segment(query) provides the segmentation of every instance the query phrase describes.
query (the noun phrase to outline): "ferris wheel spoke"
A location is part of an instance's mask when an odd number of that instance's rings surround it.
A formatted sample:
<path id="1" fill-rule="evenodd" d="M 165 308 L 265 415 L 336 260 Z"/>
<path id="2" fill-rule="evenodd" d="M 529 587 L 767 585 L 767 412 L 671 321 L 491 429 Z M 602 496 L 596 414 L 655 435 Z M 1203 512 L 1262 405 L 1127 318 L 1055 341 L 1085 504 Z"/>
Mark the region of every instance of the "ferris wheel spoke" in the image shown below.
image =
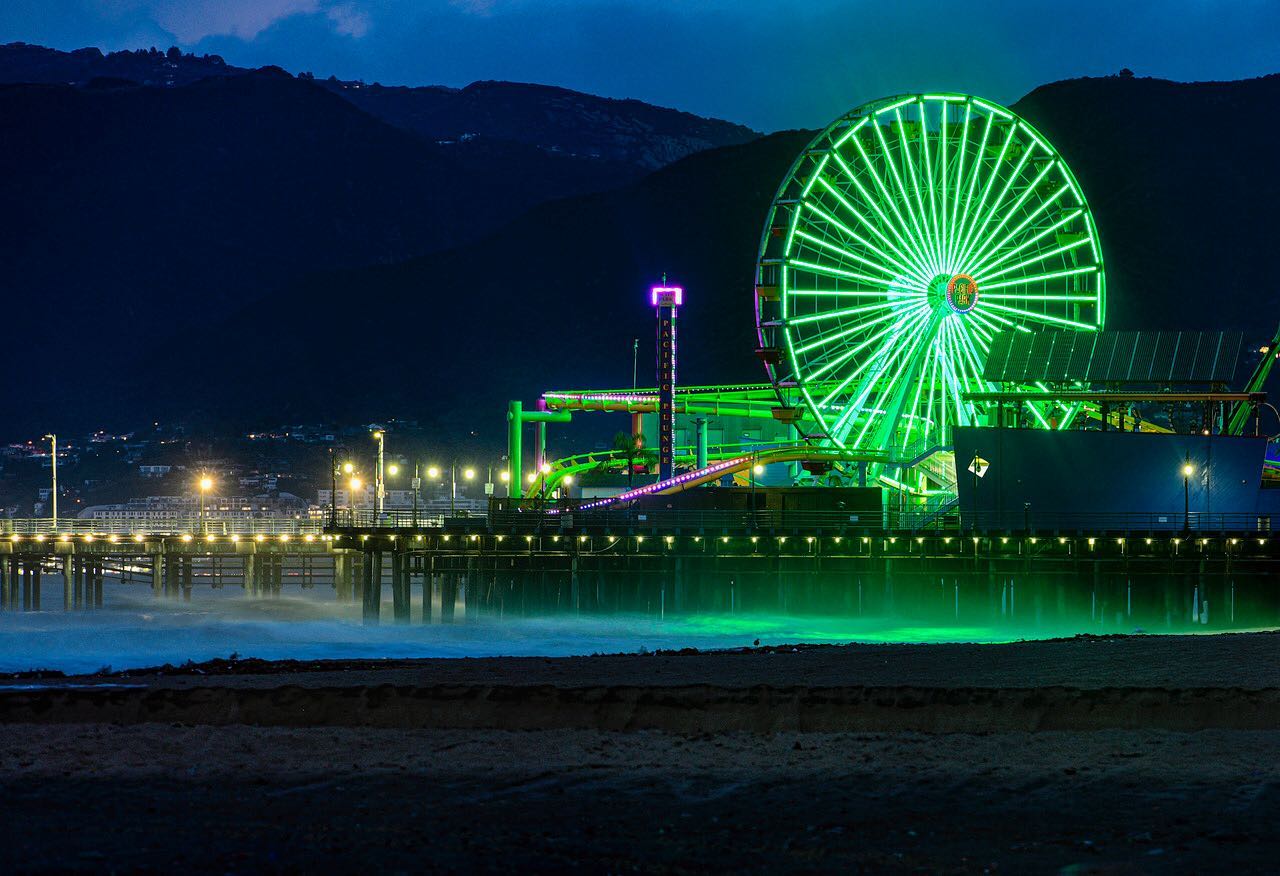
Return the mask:
<path id="1" fill-rule="evenodd" d="M 901 317 L 903 310 L 899 309 L 870 319 L 861 320 L 854 326 L 840 328 L 834 331 L 820 334 L 810 338 L 808 343 L 796 349 L 796 353 L 806 353 L 829 344 L 833 341 L 853 337 L 860 333 L 865 332 L 878 324 Z M 923 303 L 909 306 L 912 310 L 925 307 Z"/>
<path id="2" fill-rule="evenodd" d="M 859 255 L 847 249 L 801 230 L 797 230 L 796 236 L 816 246 L 845 258 L 851 259 L 859 263 L 884 272 L 888 275 L 890 282 L 897 278 L 894 271 L 879 263 Z"/>
<path id="3" fill-rule="evenodd" d="M 921 396 L 926 383 L 924 380 L 917 380 L 913 399 L 908 414 L 901 447 L 904 449 L 909 445 L 912 432 L 917 421 Z M 929 370 L 934 348 L 931 342 L 926 345 L 925 353 L 921 365 L 921 372 L 922 376 Z"/>
<path id="4" fill-rule="evenodd" d="M 1014 184 L 1021 176 L 1023 168 L 1030 159 L 1034 146 L 1024 148 L 1021 157 L 1005 179 L 999 193 L 984 215 L 975 225 L 971 233 L 971 238 L 962 251 L 961 260 L 967 259 L 973 248 L 975 241 L 982 240 L 987 233 L 987 228 L 1000 210 L 1006 197 Z M 1008 216 L 1010 212 L 1006 210 L 1004 215 Z"/>
<path id="5" fill-rule="evenodd" d="M 1048 259 L 1071 252 L 1089 243 L 1087 237 L 1044 251 L 1015 264 L 991 273 L 986 273 L 980 270 L 976 272 L 977 276 L 983 278 L 988 281 L 1027 267 L 1043 262 Z"/>
<path id="6" fill-rule="evenodd" d="M 923 182 L 928 192 L 929 198 L 929 218 L 932 229 L 931 240 L 935 242 L 941 239 L 942 229 L 939 219 L 937 196 L 931 151 L 929 147 L 928 129 L 925 105 L 922 99 L 920 111 L 921 116 L 920 127 L 920 147 L 924 172 Z"/>
<path id="7" fill-rule="evenodd" d="M 990 233 L 984 228 L 977 244 L 972 245 L 964 255 L 966 262 L 975 261 L 985 255 L 990 248 L 990 243 L 1031 196 L 1043 180 L 1054 167 L 1054 163 L 1046 163 L 1035 176 L 1030 183 L 1025 186 L 1017 197 L 1003 213 L 1003 218 L 991 229 Z M 1023 221 L 1028 221 L 1038 214 L 1034 214 Z M 1041 204 L 1041 208 L 1047 208 L 1046 204 Z M 1054 198 L 1060 197 L 1061 191 Z"/>
<path id="8" fill-rule="evenodd" d="M 913 216 L 917 226 L 924 229 L 920 235 L 932 257 L 937 258 L 936 242 L 928 229 L 928 217 L 924 207 L 920 172 L 911 153 L 911 148 L 908 142 L 900 110 L 895 110 L 898 120 L 899 152 L 902 157 L 906 170 L 906 175 L 912 182 L 911 186 L 917 208 Z"/>
<path id="9" fill-rule="evenodd" d="M 1044 238 L 1071 223 L 1083 213 L 1083 208 L 1075 208 L 1056 221 L 1025 240 L 1018 245 L 1007 250 L 1002 255 L 985 265 L 988 269 L 996 267 Z"/>
<path id="10" fill-rule="evenodd" d="M 925 434 L 924 439 L 927 443 L 934 420 L 933 410 L 935 397 L 939 395 L 939 387 L 937 379 L 937 375 L 939 364 L 939 342 L 936 335 L 931 339 L 929 352 L 931 361 L 929 372 L 928 389 L 925 417 Z M 939 421 L 939 431 L 946 427 Z"/>
<path id="11" fill-rule="evenodd" d="M 863 287 L 848 289 L 796 289 L 790 288 L 786 291 L 789 297 L 836 298 L 884 298 L 888 296 L 915 297 L 924 294 L 920 292 L 902 292 L 889 288 L 881 288 L 871 289 Z"/>
<path id="12" fill-rule="evenodd" d="M 1094 273 L 1098 271 L 1098 265 L 1087 265 L 1078 267 L 1065 269 L 1036 275 L 1020 277 L 987 284 L 985 288 L 988 291 L 995 289 L 1046 281 L 1071 276 Z"/>
<path id="13" fill-rule="evenodd" d="M 958 243 L 958 226 L 960 219 L 960 199 L 964 176 L 964 167 L 972 115 L 972 105 L 966 102 L 964 119 L 959 140 L 959 148 L 955 163 L 956 169 L 954 184 L 952 188 L 953 198 L 951 213 L 951 222 L 948 230 L 947 245 L 945 251 L 947 265 L 954 264 Z"/>
<path id="14" fill-rule="evenodd" d="M 1098 328 L 1093 325 L 1079 321 L 995 303 L 984 303 L 986 307 L 995 309 L 1020 316 L 1027 320 L 1048 324 L 1061 325 L 1086 331 L 1094 331 Z"/>
<path id="15" fill-rule="evenodd" d="M 911 217 L 911 223 L 914 228 L 907 233 L 915 235 L 911 238 L 915 243 L 918 250 L 924 255 L 928 256 L 927 237 L 920 225 L 918 218 L 910 209 L 911 200 L 908 194 L 901 174 L 896 163 L 892 159 L 891 151 L 883 132 L 881 125 L 875 125 L 874 130 L 881 145 L 885 159 L 905 205 Z M 895 116 L 901 123 L 900 110 L 895 110 Z M 901 215 L 900 211 L 896 211 L 900 219 Z M 937 268 L 932 263 L 930 268 Z"/>
<path id="16" fill-rule="evenodd" d="M 809 377 L 810 381 L 816 380 L 835 368 L 838 367 L 872 346 L 894 330 L 895 325 L 891 324 L 855 346 L 847 348 L 821 366 L 816 368 Z M 866 362 L 831 390 L 817 406 L 825 408 L 831 401 L 838 394 L 864 370 Z M 814 362 L 821 362 L 822 358 L 816 358 Z M 873 360 L 867 359 L 868 363 Z"/>
<path id="17" fill-rule="evenodd" d="M 960 219 L 956 237 L 957 242 L 952 264 L 958 259 L 968 228 L 971 224 L 973 219 L 974 195 L 983 167 L 982 167 L 992 126 L 988 117 L 983 125 L 983 134 L 974 156 L 970 163 L 969 177 L 965 195 L 963 210 L 960 215 Z"/>
<path id="18" fill-rule="evenodd" d="M 861 246 L 874 253 L 884 260 L 884 266 L 896 268 L 898 273 L 918 279 L 922 283 L 927 282 L 927 278 L 920 275 L 917 270 L 906 265 L 863 237 L 813 201 L 805 200 L 801 206 L 816 214 L 826 222 L 834 226 Z M 865 225 L 872 227 L 868 220 L 859 213 L 855 212 L 855 216 Z M 852 204 L 848 207 L 852 212 Z"/>
<path id="19" fill-rule="evenodd" d="M 787 266 L 793 269 L 800 269 L 806 272 L 820 274 L 831 278 L 859 280 L 874 284 L 884 284 L 883 278 L 877 278 L 829 265 L 823 265 L 809 261 L 790 258 L 787 262 Z"/>
<path id="20" fill-rule="evenodd" d="M 899 354 L 896 369 L 893 374 L 884 385 L 887 391 L 897 387 L 907 367 L 915 361 L 916 352 L 922 342 L 924 342 L 933 323 L 933 318 L 926 317 L 913 334 L 903 352 Z M 867 417 L 859 434 L 853 443 L 855 448 L 860 447 L 877 415 L 873 412 Z M 883 410 L 880 415 L 886 417 L 890 415 L 889 410 Z M 881 395 L 887 398 L 887 392 Z"/>
<path id="21" fill-rule="evenodd" d="M 953 326 L 951 330 L 951 341 L 955 354 L 955 359 L 958 369 L 961 396 L 959 400 L 960 408 L 969 422 L 973 421 L 974 414 L 972 402 L 966 403 L 963 398 L 963 392 L 980 391 L 986 387 L 981 379 L 981 366 L 972 348 L 967 333 L 962 324 L 958 327 Z"/>
<path id="22" fill-rule="evenodd" d="M 855 379 L 862 377 L 857 389 L 852 395 L 852 401 L 846 404 L 834 427 L 835 432 L 839 432 L 852 416 L 860 410 L 876 381 L 880 376 L 880 371 L 890 366 L 894 359 L 903 353 L 902 345 L 898 341 L 902 335 L 915 332 L 928 318 L 928 312 L 922 312 L 902 326 L 900 331 L 893 337 L 887 339 L 845 380 L 823 400 L 823 405 L 828 404 Z M 880 364 L 880 370 L 872 369 L 875 364 Z"/>
<path id="23" fill-rule="evenodd" d="M 859 138 L 854 138 L 853 143 L 864 163 L 876 187 L 898 220 L 898 226 L 894 229 L 897 236 L 914 256 L 914 263 L 918 264 L 927 271 L 931 268 L 926 255 L 921 249 L 919 240 L 911 240 L 911 233 L 895 199 L 884 183 Z M 853 177 L 853 173 L 841 156 L 837 153 L 835 157 L 838 163 Z"/>
<path id="24" fill-rule="evenodd" d="M 830 320 L 839 320 L 844 317 L 887 309 L 900 308 L 900 303 L 896 301 L 888 301 L 879 303 L 832 310 L 799 316 L 788 317 L 783 320 L 784 324 L 791 326 Z"/>
<path id="25" fill-rule="evenodd" d="M 941 249 L 945 252 L 949 235 L 948 204 L 948 191 L 947 182 L 949 174 L 948 157 L 948 144 L 949 138 L 947 126 L 948 104 L 942 103 L 940 107 L 938 149 L 938 174 L 940 190 L 939 194 L 940 232 L 939 242 Z"/>
<path id="26" fill-rule="evenodd" d="M 1043 215 L 1069 190 L 1070 186 L 1064 185 L 1038 205 L 998 242 L 993 242 L 994 237 L 1008 220 L 1010 212 L 990 237 L 976 249 L 971 258 L 972 263 L 985 267 L 984 260 L 993 252 L 1012 242 L 1033 222 L 1037 220 Z M 1036 184 L 1034 182 L 1010 210 L 1016 211 L 1030 194 Z M 1041 172 L 1042 176 L 1049 171 L 1047 167 Z"/>
<path id="27" fill-rule="evenodd" d="M 820 184 L 852 215 L 864 224 L 906 263 L 912 265 L 915 271 L 922 275 L 927 272 L 916 259 L 898 245 L 901 241 L 896 243 L 887 236 L 876 223 L 872 222 L 862 215 L 848 198 L 825 178 L 820 180 Z M 837 154 L 837 164 L 841 164 L 850 176 L 851 181 L 866 201 L 872 206 L 873 210 L 880 218 L 883 225 L 896 235 L 894 230 L 883 212 L 875 202 L 870 200 L 870 196 L 858 180 L 852 176 L 852 170 L 847 168 Z"/>
<path id="28" fill-rule="evenodd" d="M 1002 146 L 990 168 L 977 207 L 971 210 L 966 224 L 966 228 L 962 234 L 962 242 L 960 250 L 962 254 L 967 250 L 973 236 L 977 232 L 993 188 L 1000 176 L 1000 170 L 1004 165 L 1004 160 L 1014 140 L 1016 132 L 1016 126 L 1011 125 L 1006 133 Z"/>

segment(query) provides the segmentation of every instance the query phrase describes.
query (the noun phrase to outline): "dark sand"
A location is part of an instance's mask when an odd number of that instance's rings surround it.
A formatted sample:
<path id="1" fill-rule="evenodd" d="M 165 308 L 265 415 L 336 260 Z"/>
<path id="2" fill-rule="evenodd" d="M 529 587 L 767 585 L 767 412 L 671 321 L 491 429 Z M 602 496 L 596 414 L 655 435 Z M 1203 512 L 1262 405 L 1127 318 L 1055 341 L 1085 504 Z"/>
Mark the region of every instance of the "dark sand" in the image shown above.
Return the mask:
<path id="1" fill-rule="evenodd" d="M 68 679 L 13 679 L 0 686 L 1 871 L 393 872 L 518 870 L 601 872 L 915 871 L 920 872 L 1275 872 L 1280 811 L 1280 638 L 1272 633 L 1206 637 L 1084 639 L 999 646 L 862 646 L 719 654 L 298 665 L 241 662 L 182 671 Z"/>

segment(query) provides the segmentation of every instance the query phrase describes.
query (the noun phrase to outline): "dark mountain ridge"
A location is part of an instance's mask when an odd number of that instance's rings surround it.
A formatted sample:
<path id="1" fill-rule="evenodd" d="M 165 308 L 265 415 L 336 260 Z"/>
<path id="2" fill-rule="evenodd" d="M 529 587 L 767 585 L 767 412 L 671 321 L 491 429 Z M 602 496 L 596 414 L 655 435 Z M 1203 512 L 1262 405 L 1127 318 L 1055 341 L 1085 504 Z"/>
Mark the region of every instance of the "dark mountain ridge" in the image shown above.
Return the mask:
<path id="1" fill-rule="evenodd" d="M 640 337 L 644 368 L 653 324 L 643 291 L 665 271 L 688 290 L 681 318 L 681 380 L 688 383 L 755 381 L 764 376 L 753 354 L 752 270 L 762 221 L 777 182 L 810 134 L 793 131 L 687 158 L 624 190 L 546 204 L 494 234 L 462 248 L 396 265 L 309 278 L 271 302 L 273 313 L 296 313 L 298 303 L 332 301 L 358 288 L 392 312 L 409 310 L 429 292 L 434 330 L 403 323 L 387 333 L 384 366 L 400 378 L 378 383 L 358 367 L 334 378 L 342 393 L 309 400 L 294 393 L 269 393 L 271 406 L 296 404 L 295 415 L 320 407 L 354 416 L 377 416 L 393 410 L 445 417 L 441 429 L 483 422 L 496 436 L 506 398 L 532 398 L 547 388 L 629 386 L 632 338 Z M 1280 228 L 1273 207 L 1280 195 L 1280 179 L 1270 172 L 1280 121 L 1267 108 L 1280 106 L 1280 75 L 1242 82 L 1194 84 L 1117 77 L 1072 80 L 1039 88 L 1012 107 L 1047 135 L 1079 177 L 1098 223 L 1108 271 L 1108 328 L 1246 329 L 1251 341 L 1266 341 L 1280 316 L 1269 257 Z M 359 324 L 362 335 L 377 330 L 369 320 Z"/>
<path id="2" fill-rule="evenodd" d="M 298 79 L 313 81 L 383 121 L 412 132 L 439 145 L 452 146 L 482 140 L 521 144 L 557 155 L 598 162 L 616 175 L 630 168 L 629 179 L 703 149 L 746 142 L 760 135 L 743 126 L 632 100 L 604 98 L 553 86 L 489 81 L 474 83 L 464 88 L 387 86 L 300 74 Z M 219 56 L 185 54 L 176 48 L 103 53 L 94 47 L 67 52 L 22 43 L 0 44 L 0 82 L 57 84 L 90 87 L 131 82 L 157 87 L 182 87 L 212 77 L 238 76 L 251 71 L 228 64 Z"/>

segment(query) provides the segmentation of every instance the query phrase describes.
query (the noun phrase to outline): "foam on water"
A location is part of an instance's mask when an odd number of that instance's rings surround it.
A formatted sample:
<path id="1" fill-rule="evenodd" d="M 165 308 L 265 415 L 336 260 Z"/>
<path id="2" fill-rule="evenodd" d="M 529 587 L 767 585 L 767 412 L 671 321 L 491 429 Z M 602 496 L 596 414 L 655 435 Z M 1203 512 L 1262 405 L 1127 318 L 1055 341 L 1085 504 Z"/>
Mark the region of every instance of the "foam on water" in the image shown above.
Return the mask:
<path id="1" fill-rule="evenodd" d="M 885 619 L 826 618 L 772 614 L 705 614 L 677 616 L 560 614 L 542 617 L 499 617 L 487 614 L 447 624 L 393 624 L 389 602 L 383 606 L 381 625 L 364 625 L 358 606 L 303 595 L 264 600 L 232 595 L 188 603 L 160 600 L 118 589 L 111 593 L 105 608 L 84 612 L 64 612 L 60 609 L 0 615 L 0 671 L 11 672 L 38 668 L 82 672 L 204 660 L 232 655 L 270 659 L 327 659 L 507 656 L 560 656 L 686 648 L 728 648 L 762 644 L 864 641 L 987 641 L 1008 638 L 1008 632 L 978 627 L 927 628 L 896 624 Z"/>

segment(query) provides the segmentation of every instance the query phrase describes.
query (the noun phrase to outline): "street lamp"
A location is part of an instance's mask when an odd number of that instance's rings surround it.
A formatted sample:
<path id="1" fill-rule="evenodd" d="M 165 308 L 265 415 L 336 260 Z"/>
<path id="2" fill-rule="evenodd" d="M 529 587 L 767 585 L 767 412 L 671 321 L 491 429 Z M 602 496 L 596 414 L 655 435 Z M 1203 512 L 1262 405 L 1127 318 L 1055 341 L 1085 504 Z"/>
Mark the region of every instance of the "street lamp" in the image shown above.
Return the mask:
<path id="1" fill-rule="evenodd" d="M 377 442 L 377 457 L 375 473 L 375 509 L 377 518 L 381 518 L 384 508 L 385 490 L 384 471 L 385 433 L 381 430 L 375 430 L 372 436 Z"/>
<path id="2" fill-rule="evenodd" d="M 202 535 L 205 533 L 205 495 L 213 486 L 213 481 L 208 475 L 202 475 L 198 485 L 200 494 L 199 515 L 199 529 Z"/>
<path id="3" fill-rule="evenodd" d="M 356 492 L 361 489 L 362 485 L 360 478 L 354 476 L 348 481 L 349 491 L 349 509 L 351 520 L 351 524 L 354 528 L 356 517 Z"/>
<path id="4" fill-rule="evenodd" d="M 751 466 L 749 478 L 750 478 L 751 521 L 753 530 L 755 528 L 756 518 L 756 480 L 759 475 L 763 474 L 764 470 L 764 466 L 757 461 Z"/>
<path id="5" fill-rule="evenodd" d="M 58 491 L 57 468 L 57 439 L 56 434 L 50 433 L 43 436 L 51 440 L 51 454 L 52 488 L 51 498 L 52 506 L 52 522 L 53 530 L 56 532 L 58 524 Z"/>
<path id="6" fill-rule="evenodd" d="M 450 516 L 455 515 L 456 505 L 457 465 L 454 461 L 451 465 L 451 487 Z M 469 481 L 475 478 L 475 470 L 468 466 L 463 472 L 464 479 Z"/>
<path id="7" fill-rule="evenodd" d="M 1189 519 L 1189 480 L 1196 470 L 1190 460 L 1188 453 L 1181 470 L 1184 480 L 1184 532 L 1190 532 Z"/>

